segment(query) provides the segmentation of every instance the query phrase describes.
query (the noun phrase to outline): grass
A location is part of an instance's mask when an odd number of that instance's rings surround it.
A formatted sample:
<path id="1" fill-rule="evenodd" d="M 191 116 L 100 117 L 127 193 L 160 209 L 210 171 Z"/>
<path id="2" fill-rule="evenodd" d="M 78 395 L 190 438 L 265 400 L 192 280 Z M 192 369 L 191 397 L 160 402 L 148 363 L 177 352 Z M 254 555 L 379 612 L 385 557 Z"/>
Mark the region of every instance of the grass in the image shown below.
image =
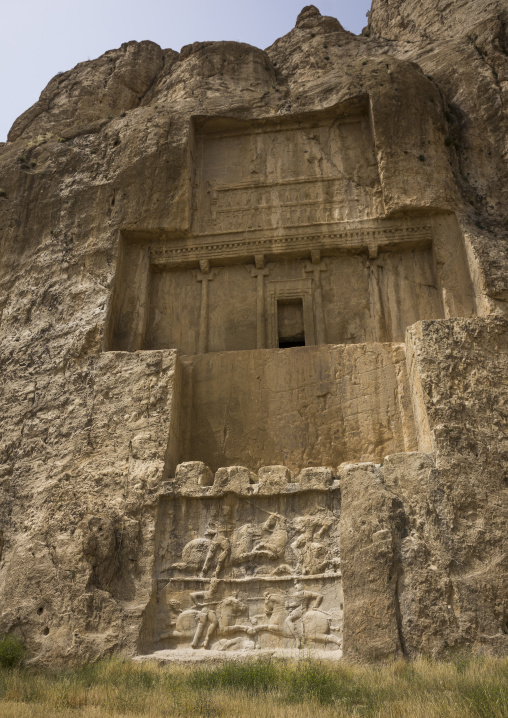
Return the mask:
<path id="1" fill-rule="evenodd" d="M 27 149 L 30 149 L 39 145 L 45 143 L 54 136 L 50 133 L 46 133 L 44 134 L 40 134 L 29 140 L 26 146 Z"/>
<path id="2" fill-rule="evenodd" d="M 504 718 L 508 715 L 508 659 L 498 659 L 461 657 L 454 662 L 442 663 L 420 660 L 411 663 L 402 661 L 382 666 L 330 665 L 303 658 L 298 664 L 261 660 L 245 663 L 227 663 L 214 667 L 162 667 L 155 664 L 139 664 L 113 659 L 71 669 L 56 671 L 24 668 L 0 669 L 0 715 L 4 718 L 77 718 L 117 718 L 124 715 L 145 718 L 171 717 L 236 718 L 253 715 L 257 718 L 341 718 L 352 716 L 379 718 Z"/>

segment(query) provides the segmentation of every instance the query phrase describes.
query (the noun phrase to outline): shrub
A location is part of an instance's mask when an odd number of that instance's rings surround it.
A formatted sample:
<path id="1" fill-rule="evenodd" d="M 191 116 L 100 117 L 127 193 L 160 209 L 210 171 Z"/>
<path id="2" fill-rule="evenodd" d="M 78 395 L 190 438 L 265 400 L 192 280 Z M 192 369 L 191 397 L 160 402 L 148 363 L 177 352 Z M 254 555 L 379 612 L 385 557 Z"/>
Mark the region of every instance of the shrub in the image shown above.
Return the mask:
<path id="1" fill-rule="evenodd" d="M 0 640 L 0 667 L 9 669 L 21 664 L 25 654 L 25 647 L 22 641 L 14 635 L 4 635 Z"/>
<path id="2" fill-rule="evenodd" d="M 7 197 L 7 193 L 5 189 L 0 188 L 0 197 Z"/>

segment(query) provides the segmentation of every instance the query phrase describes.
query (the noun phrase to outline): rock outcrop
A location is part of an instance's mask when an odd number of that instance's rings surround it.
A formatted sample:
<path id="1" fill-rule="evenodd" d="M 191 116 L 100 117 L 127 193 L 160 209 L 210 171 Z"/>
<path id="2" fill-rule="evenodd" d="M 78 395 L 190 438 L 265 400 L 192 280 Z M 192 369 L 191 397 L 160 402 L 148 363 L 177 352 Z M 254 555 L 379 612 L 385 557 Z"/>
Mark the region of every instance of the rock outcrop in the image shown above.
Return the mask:
<path id="1" fill-rule="evenodd" d="M 508 493 L 508 40 L 505 2 L 374 0 L 367 29 L 357 37 L 313 6 L 304 7 L 293 30 L 265 50 L 237 42 L 199 42 L 175 52 L 149 42 L 129 42 L 52 79 L 36 104 L 17 119 L 0 151 L 0 402 L 0 631 L 22 636 L 33 662 L 52 664 L 161 650 L 290 651 L 302 645 L 359 660 L 472 650 L 502 655 L 508 647 L 507 497 Z"/>

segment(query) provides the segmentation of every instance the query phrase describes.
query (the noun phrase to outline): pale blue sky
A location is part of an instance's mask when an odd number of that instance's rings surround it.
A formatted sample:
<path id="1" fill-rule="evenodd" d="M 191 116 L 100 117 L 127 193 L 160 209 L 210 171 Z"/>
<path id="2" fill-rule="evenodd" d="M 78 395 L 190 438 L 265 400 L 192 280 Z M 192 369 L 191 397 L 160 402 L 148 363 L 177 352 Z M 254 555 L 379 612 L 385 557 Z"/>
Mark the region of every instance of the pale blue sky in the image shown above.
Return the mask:
<path id="1" fill-rule="evenodd" d="M 70 69 L 79 62 L 97 57 L 129 40 L 151 40 L 166 48 L 177 50 L 193 41 L 212 40 L 237 40 L 264 48 L 293 27 L 298 13 L 308 3 L 304 0 L 258 0 L 252 3 L 240 0 L 0 0 L 0 64 L 1 72 L 0 141 L 4 141 L 14 120 L 37 100 L 44 87 L 57 72 Z M 314 0 L 322 14 L 337 17 L 345 28 L 358 34 L 367 23 L 366 13 L 370 8 L 371 0 Z"/>

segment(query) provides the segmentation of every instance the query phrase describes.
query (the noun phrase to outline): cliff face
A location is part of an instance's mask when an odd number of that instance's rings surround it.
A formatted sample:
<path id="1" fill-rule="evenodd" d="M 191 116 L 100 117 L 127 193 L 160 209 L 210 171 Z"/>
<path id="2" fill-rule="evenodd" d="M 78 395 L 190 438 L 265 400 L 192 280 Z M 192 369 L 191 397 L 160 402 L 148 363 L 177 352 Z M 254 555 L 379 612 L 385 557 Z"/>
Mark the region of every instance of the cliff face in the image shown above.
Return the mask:
<path id="1" fill-rule="evenodd" d="M 262 461 L 301 468 L 298 455 L 344 457 L 333 478 L 341 481 L 340 542 L 344 617 L 343 653 L 373 659 L 397 654 L 442 653 L 466 647 L 500 653 L 506 651 L 508 610 L 506 565 L 508 285 L 508 53 L 505 2 L 374 0 L 367 29 L 358 38 L 312 6 L 303 9 L 295 28 L 264 51 L 236 42 L 198 42 L 176 53 L 149 42 L 130 42 L 52 79 L 36 104 L 17 119 L 0 151 L 0 354 L 2 385 L 0 421 L 0 632 L 18 632 L 38 661 L 86 660 L 119 650 L 129 655 L 159 646 L 160 628 L 161 538 L 168 502 L 180 500 L 179 485 L 167 485 L 180 461 L 208 460 L 200 437 L 206 434 L 210 455 L 228 457 L 228 446 L 254 471 L 262 471 L 251 447 L 262 441 L 263 408 L 277 391 L 286 403 L 276 409 L 277 430 Z M 322 349 L 284 349 L 272 315 L 297 327 L 296 303 L 305 317 L 290 337 L 305 329 L 305 344 L 362 344 L 335 352 L 333 362 Z M 259 353 L 229 361 L 220 333 L 226 326 Z M 246 277 L 252 283 L 252 332 L 227 314 L 226 304 L 240 306 L 247 293 Z M 163 333 L 178 315 L 180 336 L 201 333 L 192 352 Z M 295 425 L 311 451 L 292 452 Z M 302 214 L 305 203 L 320 216 Z"/>
<path id="2" fill-rule="evenodd" d="M 367 35 L 380 42 L 386 41 L 385 52 L 416 64 L 440 89 L 444 97 L 449 139 L 455 149 L 457 160 L 456 182 L 461 187 L 465 231 L 476 254 L 490 267 L 485 273 L 485 291 L 493 301 L 492 306 L 502 307 L 507 300 L 506 270 L 507 246 L 506 224 L 508 133 L 507 103 L 508 81 L 508 11 L 503 1 L 472 3 L 467 0 L 420 3 L 409 0 L 374 0 L 370 14 Z"/>

